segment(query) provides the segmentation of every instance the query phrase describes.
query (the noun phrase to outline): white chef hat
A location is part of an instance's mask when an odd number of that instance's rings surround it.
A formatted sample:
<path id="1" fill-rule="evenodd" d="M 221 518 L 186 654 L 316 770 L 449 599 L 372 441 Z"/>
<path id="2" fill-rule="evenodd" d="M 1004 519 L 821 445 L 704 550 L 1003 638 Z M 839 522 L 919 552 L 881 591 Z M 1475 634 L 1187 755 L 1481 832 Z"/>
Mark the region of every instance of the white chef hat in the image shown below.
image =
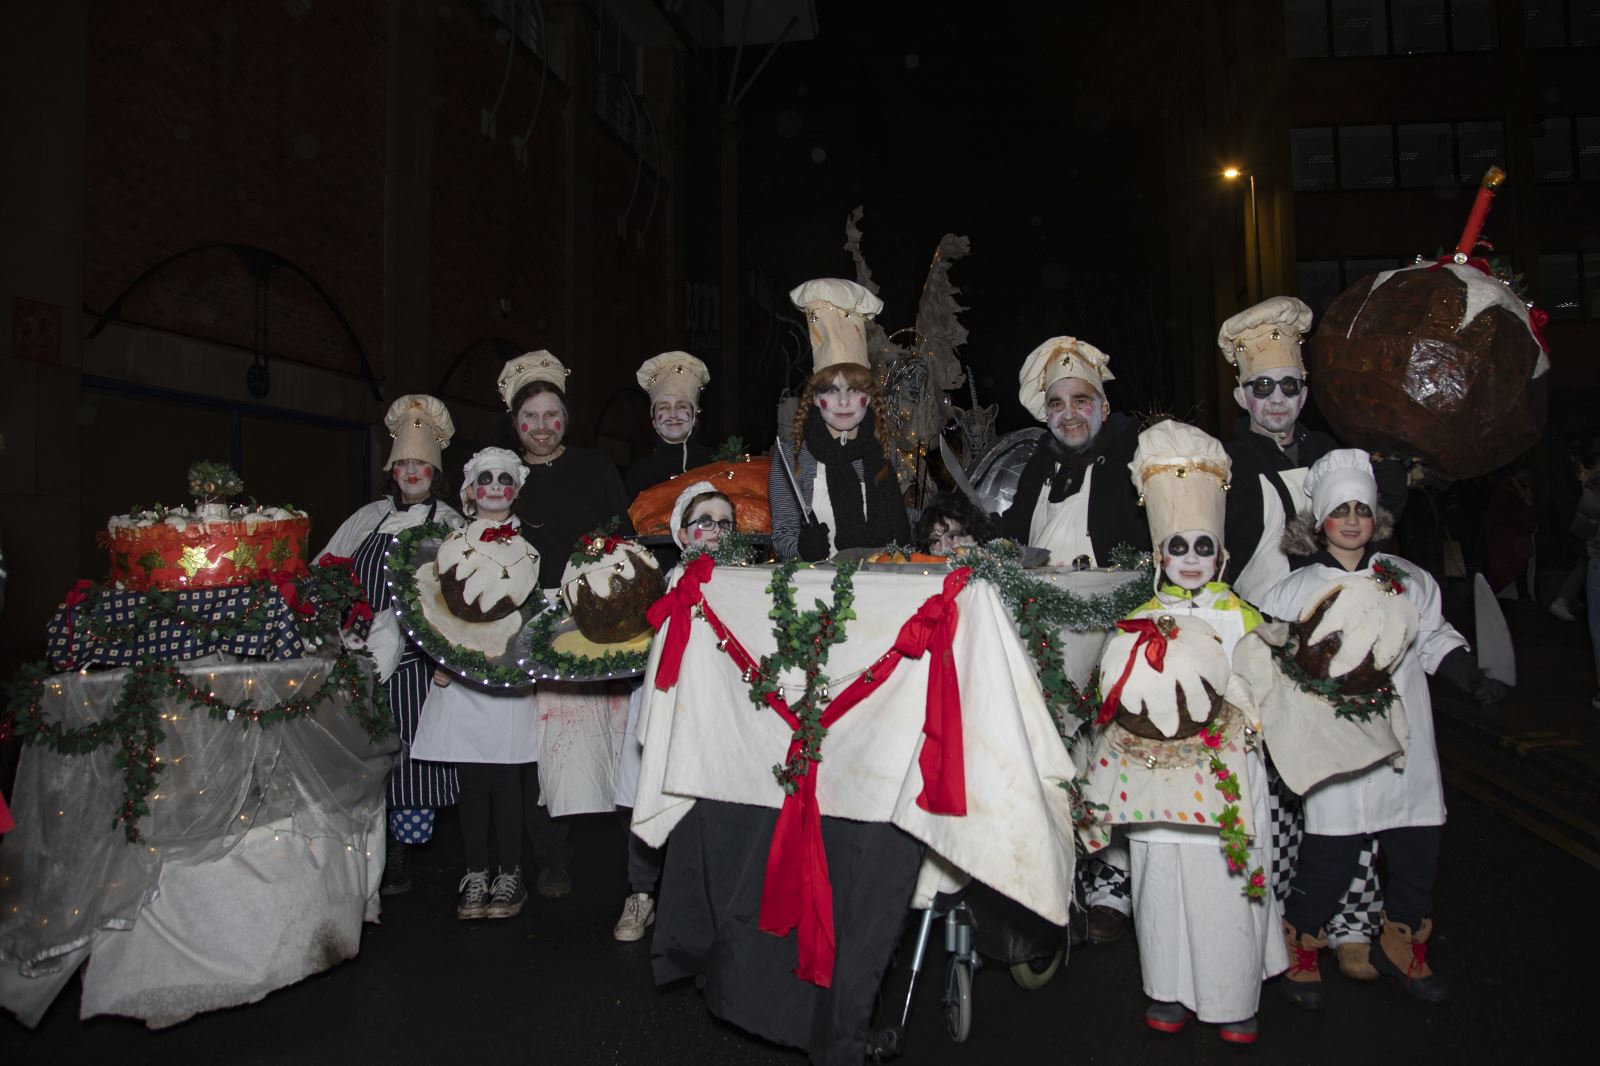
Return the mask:
<path id="1" fill-rule="evenodd" d="M 1283 368 L 1296 368 L 1304 374 L 1306 369 L 1301 352 L 1301 343 L 1311 327 L 1313 316 L 1311 308 L 1297 297 L 1275 296 L 1237 313 L 1223 322 L 1216 341 L 1225 359 L 1238 369 L 1239 381 L 1250 380 L 1267 371 Z"/>
<path id="2" fill-rule="evenodd" d="M 528 473 L 528 468 L 516 453 L 501 447 L 487 447 L 474 454 L 465 464 L 460 495 L 464 511 L 469 514 L 476 513 L 476 507 L 471 493 L 479 473 L 487 471 L 511 473 L 519 494 L 525 483 Z"/>
<path id="3" fill-rule="evenodd" d="M 664 399 L 685 399 L 698 410 L 700 391 L 711 379 L 706 363 L 691 354 L 681 351 L 669 351 L 645 360 L 636 373 L 637 383 L 649 394 L 652 407 Z"/>
<path id="4" fill-rule="evenodd" d="M 680 493 L 674 504 L 670 515 L 669 534 L 679 547 L 685 547 L 679 540 L 680 528 L 684 520 L 689 503 L 698 496 L 710 493 L 725 495 L 709 481 L 701 480 L 691 484 Z"/>
<path id="5" fill-rule="evenodd" d="M 1165 737 L 1174 737 L 1180 726 L 1177 697 L 1181 689 L 1190 721 L 1200 725 L 1211 717 L 1211 693 L 1224 694 L 1231 671 L 1229 657 L 1216 630 L 1197 617 L 1164 615 L 1142 621 L 1153 622 L 1166 646 L 1158 668 L 1152 663 L 1138 633 L 1117 629 L 1107 641 L 1098 664 L 1106 698 L 1110 697 L 1118 680 L 1126 676 L 1116 702 L 1131 715 L 1146 717 Z"/>
<path id="6" fill-rule="evenodd" d="M 1311 498 L 1314 517 L 1319 524 L 1338 506 L 1351 501 L 1361 502 L 1376 511 L 1378 504 L 1377 488 L 1368 453 L 1358 449 L 1338 449 L 1329 452 L 1313 464 L 1306 475 L 1304 491 Z"/>
<path id="7" fill-rule="evenodd" d="M 1231 461 L 1220 442 L 1197 427 L 1167 419 L 1141 432 L 1133 460 L 1128 466 L 1144 507 L 1153 543 L 1159 546 L 1174 533 L 1191 530 L 1205 530 L 1221 541 L 1224 525 L 1226 492 L 1231 472 Z"/>
<path id="8" fill-rule="evenodd" d="M 441 465 L 443 448 L 448 446 L 454 434 L 453 420 L 443 402 L 435 397 L 423 394 L 409 394 L 399 398 L 392 403 L 385 417 L 385 423 L 394 442 L 383 469 L 388 472 L 396 462 L 409 459 L 427 462 L 437 470 Z"/>
<path id="9" fill-rule="evenodd" d="M 507 362 L 498 379 L 497 387 L 509 412 L 515 397 L 524 385 L 534 381 L 544 381 L 554 385 L 565 395 L 566 380 L 570 373 L 560 360 L 547 350 L 535 350 Z"/>
<path id="10" fill-rule="evenodd" d="M 866 333 L 866 321 L 875 317 L 883 308 L 882 300 L 858 283 L 837 278 L 821 278 L 804 282 L 790 292 L 790 300 L 806 315 L 813 354 L 813 374 L 830 366 L 852 364 L 869 367 Z"/>
<path id="11" fill-rule="evenodd" d="M 1089 343 L 1070 336 L 1058 336 L 1045 341 L 1033 350 L 1026 359 L 1019 374 L 1019 398 L 1024 407 L 1036 418 L 1042 421 L 1046 419 L 1046 394 L 1051 385 L 1064 378 L 1074 377 L 1087 381 L 1104 400 L 1105 394 L 1104 383 L 1115 379 L 1109 368 L 1109 356 Z"/>

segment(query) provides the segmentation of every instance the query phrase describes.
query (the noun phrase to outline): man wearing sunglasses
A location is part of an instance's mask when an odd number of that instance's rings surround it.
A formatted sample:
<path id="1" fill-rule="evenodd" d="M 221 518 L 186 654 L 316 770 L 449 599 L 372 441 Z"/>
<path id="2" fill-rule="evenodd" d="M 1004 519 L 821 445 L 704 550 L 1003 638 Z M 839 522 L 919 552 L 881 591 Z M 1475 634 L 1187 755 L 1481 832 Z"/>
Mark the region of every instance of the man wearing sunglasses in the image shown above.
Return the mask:
<path id="1" fill-rule="evenodd" d="M 1298 421 L 1310 392 L 1301 344 L 1312 323 L 1312 310 L 1298 298 L 1279 295 L 1229 317 L 1218 333 L 1218 344 L 1225 359 L 1238 370 L 1238 384 L 1232 395 L 1247 416 L 1226 449 L 1233 465 L 1224 539 L 1230 554 L 1224 578 L 1244 599 L 1255 602 L 1291 569 L 1279 543 L 1285 524 L 1307 504 L 1302 488 L 1308 467 L 1337 445 L 1329 435 L 1302 427 Z"/>

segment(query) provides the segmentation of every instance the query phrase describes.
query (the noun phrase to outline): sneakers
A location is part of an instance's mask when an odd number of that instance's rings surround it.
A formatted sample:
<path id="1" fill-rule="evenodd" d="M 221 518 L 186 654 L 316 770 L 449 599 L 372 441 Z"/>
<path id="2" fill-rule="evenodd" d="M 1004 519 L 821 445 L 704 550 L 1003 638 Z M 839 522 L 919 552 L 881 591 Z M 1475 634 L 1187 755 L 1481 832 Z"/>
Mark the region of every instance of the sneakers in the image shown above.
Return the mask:
<path id="1" fill-rule="evenodd" d="M 1548 608 L 1549 613 L 1558 619 L 1569 622 L 1575 622 L 1577 619 L 1571 611 L 1568 603 L 1564 597 L 1558 597 Z"/>
<path id="2" fill-rule="evenodd" d="M 514 867 L 508 872 L 502 868 L 490 887 L 490 900 L 485 916 L 493 920 L 514 917 L 519 913 L 528 897 L 527 888 L 519 865 Z"/>
<path id="3" fill-rule="evenodd" d="M 540 870 L 535 884 L 540 895 L 549 898 L 557 898 L 569 895 L 572 891 L 572 884 L 569 872 L 566 867 L 553 866 Z"/>
<path id="4" fill-rule="evenodd" d="M 1182 1030 L 1191 1016 L 1190 1012 L 1183 1004 L 1175 1002 L 1155 1001 L 1150 1004 L 1145 1013 L 1144 1018 L 1147 1027 L 1162 1033 L 1176 1033 Z"/>
<path id="5" fill-rule="evenodd" d="M 647 893 L 635 893 L 627 896 L 622 913 L 614 927 L 613 932 L 614 939 L 623 942 L 634 942 L 643 938 L 647 929 L 655 920 L 654 912 L 655 906 L 653 899 Z"/>
<path id="6" fill-rule="evenodd" d="M 1254 1044 L 1258 1038 L 1258 1024 L 1256 1018 L 1254 1016 L 1241 1021 L 1222 1024 L 1219 1028 L 1219 1036 L 1223 1042 L 1235 1044 Z"/>
<path id="7" fill-rule="evenodd" d="M 486 918 L 490 897 L 489 881 L 487 869 L 475 870 L 468 869 L 458 887 L 457 917 L 462 920 Z"/>
<path id="8" fill-rule="evenodd" d="M 413 886 L 413 879 L 409 868 L 408 855 L 410 845 L 391 839 L 388 843 L 387 857 L 380 884 L 380 894 L 384 896 L 398 895 L 410 891 Z"/>

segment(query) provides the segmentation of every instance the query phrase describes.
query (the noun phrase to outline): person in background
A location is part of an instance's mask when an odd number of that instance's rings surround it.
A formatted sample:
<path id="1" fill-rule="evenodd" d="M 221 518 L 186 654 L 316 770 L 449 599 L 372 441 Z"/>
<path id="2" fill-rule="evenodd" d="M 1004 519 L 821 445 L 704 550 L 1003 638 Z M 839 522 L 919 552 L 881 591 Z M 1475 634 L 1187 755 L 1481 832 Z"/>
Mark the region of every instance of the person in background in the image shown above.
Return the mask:
<path id="1" fill-rule="evenodd" d="M 710 447 L 692 439 L 699 417 L 701 392 L 711 376 L 703 361 L 686 352 L 672 351 L 659 354 L 645 361 L 637 371 L 636 381 L 649 394 L 651 425 L 659 440 L 651 453 L 635 462 L 628 469 L 625 482 L 628 495 L 632 499 L 645 490 L 713 460 L 713 453 Z"/>
<path id="2" fill-rule="evenodd" d="M 387 788 L 389 847 L 380 892 L 393 895 L 412 888 L 408 848 L 431 841 L 437 808 L 455 804 L 459 784 L 453 764 L 413 760 L 410 753 L 420 713 L 432 683 L 433 666 L 420 649 L 402 638 L 390 607 L 392 596 L 385 563 L 387 551 L 401 531 L 425 523 L 439 523 L 458 530 L 466 520 L 449 504 L 450 485 L 441 470 L 442 452 L 454 434 L 453 422 L 445 405 L 435 397 L 417 394 L 397 398 L 385 416 L 385 424 L 394 442 L 384 468 L 388 475 L 384 496 L 351 514 L 316 557 L 326 554 L 353 559 L 355 572 L 375 614 L 369 643 L 380 663 L 385 690 L 402 744 Z M 397 653 L 397 662 L 379 653 L 380 646 Z"/>
<path id="3" fill-rule="evenodd" d="M 916 551 L 935 555 L 952 556 L 960 549 L 988 542 L 999 535 L 993 520 L 981 509 L 960 492 L 943 492 L 931 499 L 924 507 L 912 535 L 912 545 Z"/>

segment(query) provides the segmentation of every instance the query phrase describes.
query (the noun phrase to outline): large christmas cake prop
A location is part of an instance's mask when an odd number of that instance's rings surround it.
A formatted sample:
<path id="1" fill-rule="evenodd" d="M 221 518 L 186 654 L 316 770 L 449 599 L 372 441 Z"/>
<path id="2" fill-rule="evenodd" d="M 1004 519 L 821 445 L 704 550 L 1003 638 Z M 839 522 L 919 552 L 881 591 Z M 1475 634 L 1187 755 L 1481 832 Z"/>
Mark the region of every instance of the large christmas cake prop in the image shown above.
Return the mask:
<path id="1" fill-rule="evenodd" d="M 1309 343 L 1319 406 L 1340 437 L 1372 451 L 1418 457 L 1454 480 L 1474 477 L 1499 468 L 1541 439 L 1546 415 L 1547 350 L 1540 331 L 1547 315 L 1527 304 L 1474 253 L 1493 192 L 1505 176 L 1496 167 L 1486 176 L 1465 231 L 1452 256 L 1364 277 L 1330 304 Z"/>
<path id="2" fill-rule="evenodd" d="M 652 631 L 645 612 L 666 591 L 663 576 L 654 554 L 636 542 L 605 533 L 586 534 L 563 572 L 560 594 L 583 638 L 597 645 L 613 645 L 648 639 Z"/>
<path id="3" fill-rule="evenodd" d="M 768 480 L 772 459 L 768 456 L 751 456 L 746 454 L 732 460 L 721 460 L 694 468 L 641 492 L 629 508 L 629 520 L 640 536 L 671 535 L 670 515 L 682 487 L 699 480 L 709 481 L 734 504 L 737 531 L 747 535 L 770 534 L 772 529 L 768 493 Z"/>
<path id="4" fill-rule="evenodd" d="M 490 657 L 501 656 L 527 621 L 529 613 L 521 609 L 533 599 L 534 613 L 544 608 L 543 596 L 538 594 L 539 555 L 510 522 L 476 519 L 464 529 L 452 532 L 442 540 L 433 561 L 417 568 L 417 601 L 425 620 L 439 635 L 452 644 Z"/>
<path id="5" fill-rule="evenodd" d="M 194 508 L 157 506 L 111 517 L 99 540 L 110 552 L 111 581 L 134 591 L 224 587 L 245 584 L 264 577 L 285 578 L 307 574 L 306 560 L 310 518 L 295 508 L 231 505 L 227 498 L 243 493 L 243 485 L 237 474 L 220 464 L 198 462 L 189 470 L 189 489 L 196 499 Z"/>

